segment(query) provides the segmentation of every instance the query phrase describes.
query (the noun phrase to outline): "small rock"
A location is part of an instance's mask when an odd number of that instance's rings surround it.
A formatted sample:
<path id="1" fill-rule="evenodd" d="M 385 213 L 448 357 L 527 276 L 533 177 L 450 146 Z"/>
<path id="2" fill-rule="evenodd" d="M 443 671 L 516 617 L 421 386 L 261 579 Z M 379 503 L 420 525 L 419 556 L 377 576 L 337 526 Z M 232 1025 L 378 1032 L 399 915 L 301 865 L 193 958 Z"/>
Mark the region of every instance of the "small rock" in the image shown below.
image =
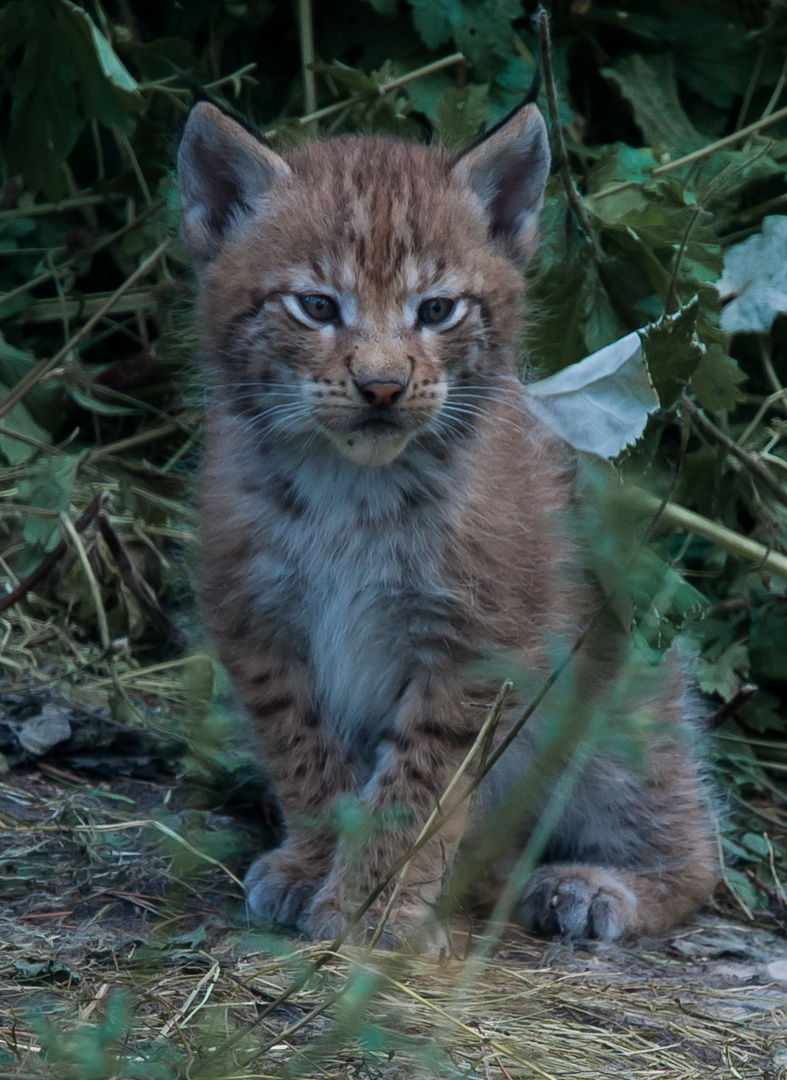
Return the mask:
<path id="1" fill-rule="evenodd" d="M 787 983 L 787 959 L 778 959 L 767 964 L 766 969 L 767 975 L 772 979 L 782 982 Z"/>
<path id="2" fill-rule="evenodd" d="M 71 728 L 69 720 L 69 710 L 59 705 L 49 703 L 44 706 L 40 715 L 31 718 L 24 722 L 18 734 L 19 741 L 25 750 L 39 757 L 44 754 L 55 745 L 70 738 L 71 734 Z"/>

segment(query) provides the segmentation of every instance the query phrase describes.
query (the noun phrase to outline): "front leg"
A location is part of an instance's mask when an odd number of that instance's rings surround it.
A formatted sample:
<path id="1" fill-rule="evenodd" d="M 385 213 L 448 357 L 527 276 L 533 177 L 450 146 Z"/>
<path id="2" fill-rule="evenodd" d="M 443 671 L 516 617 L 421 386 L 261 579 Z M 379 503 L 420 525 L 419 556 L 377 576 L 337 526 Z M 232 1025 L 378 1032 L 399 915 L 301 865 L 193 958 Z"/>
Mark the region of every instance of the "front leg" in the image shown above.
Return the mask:
<path id="1" fill-rule="evenodd" d="M 442 796 L 480 730 L 478 720 L 461 707 L 461 689 L 448 685 L 436 685 L 427 678 L 408 690 L 397 717 L 395 734 L 380 752 L 377 766 L 363 793 L 363 802 L 370 816 L 377 818 L 377 826 L 370 841 L 354 850 L 346 840 L 338 848 L 329 873 L 306 914 L 302 929 L 314 939 L 331 939 L 341 931 L 349 914 L 384 880 L 393 864 L 406 853 Z M 452 812 L 440 830 L 415 854 L 389 921 L 387 937 L 400 940 L 416 933 L 439 894 L 467 820 L 467 802 L 460 800 L 471 778 L 468 773 L 442 810 Z M 366 926 L 377 925 L 393 886 L 388 885 L 366 915 Z"/>
<path id="2" fill-rule="evenodd" d="M 264 666 L 242 679 L 235 677 L 263 745 L 270 773 L 285 820 L 287 838 L 279 848 L 261 855 L 254 861 L 244 880 L 248 906 L 257 918 L 292 926 L 297 925 L 304 910 L 320 886 L 329 868 L 335 839 L 326 811 L 335 794 L 352 790 L 359 785 L 357 770 L 349 753 L 327 729 L 319 713 L 310 706 L 307 683 L 291 670 L 285 675 Z"/>

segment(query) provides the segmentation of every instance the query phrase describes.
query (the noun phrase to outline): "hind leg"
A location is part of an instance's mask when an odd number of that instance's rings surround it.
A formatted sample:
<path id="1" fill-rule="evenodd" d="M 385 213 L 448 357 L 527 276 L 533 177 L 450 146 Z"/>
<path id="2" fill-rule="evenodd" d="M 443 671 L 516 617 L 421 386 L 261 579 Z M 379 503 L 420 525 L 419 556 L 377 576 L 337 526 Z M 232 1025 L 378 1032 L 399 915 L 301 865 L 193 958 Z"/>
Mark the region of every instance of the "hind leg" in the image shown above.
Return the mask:
<path id="1" fill-rule="evenodd" d="M 685 747 L 679 740 L 651 749 L 648 768 L 640 775 L 602 758 L 592 762 L 579 784 L 550 847 L 551 862 L 536 869 L 520 901 L 519 912 L 525 924 L 541 933 L 612 940 L 632 934 L 659 934 L 686 919 L 709 897 L 718 877 L 712 826 L 702 785 Z"/>

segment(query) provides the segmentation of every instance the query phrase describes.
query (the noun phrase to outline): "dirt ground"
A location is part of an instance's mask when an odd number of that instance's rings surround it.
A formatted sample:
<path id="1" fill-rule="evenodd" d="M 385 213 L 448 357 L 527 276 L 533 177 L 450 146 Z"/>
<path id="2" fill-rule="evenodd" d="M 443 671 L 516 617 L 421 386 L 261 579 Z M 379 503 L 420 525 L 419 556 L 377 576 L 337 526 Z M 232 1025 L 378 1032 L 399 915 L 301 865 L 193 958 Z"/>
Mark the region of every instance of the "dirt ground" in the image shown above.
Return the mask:
<path id="1" fill-rule="evenodd" d="M 775 917 L 733 918 L 720 905 L 664 941 L 639 943 L 636 948 L 591 944 L 548 943 L 512 928 L 487 961 L 406 957 L 347 948 L 330 957 L 319 944 L 262 932 L 247 924 L 237 877 L 244 863 L 240 852 L 221 858 L 221 842 L 234 826 L 222 816 L 184 809 L 183 791 L 174 783 L 119 779 L 100 784 L 49 766 L 5 774 L 0 783 L 0 1077 L 142 1077 L 381 1076 L 552 1077 L 787 1077 L 787 936 Z M 466 923 L 456 933 L 467 950 Z"/>

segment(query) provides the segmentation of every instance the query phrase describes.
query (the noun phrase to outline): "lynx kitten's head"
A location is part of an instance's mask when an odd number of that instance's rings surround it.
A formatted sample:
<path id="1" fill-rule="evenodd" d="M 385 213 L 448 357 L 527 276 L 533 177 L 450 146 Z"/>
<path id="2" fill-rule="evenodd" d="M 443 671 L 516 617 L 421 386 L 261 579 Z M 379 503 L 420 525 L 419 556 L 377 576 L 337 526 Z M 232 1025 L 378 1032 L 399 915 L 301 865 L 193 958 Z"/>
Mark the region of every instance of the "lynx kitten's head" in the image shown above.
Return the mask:
<path id="1" fill-rule="evenodd" d="M 521 272 L 535 248 L 537 217 L 550 161 L 544 122 L 533 104 L 520 109 L 501 127 L 463 155 L 384 138 L 340 138 L 313 141 L 283 158 L 212 106 L 202 102 L 191 111 L 179 152 L 183 238 L 200 276 L 205 344 L 226 406 L 245 416 L 256 441 L 295 440 L 332 452 L 324 440 L 361 465 L 383 465 L 395 459 L 412 439 L 444 442 L 469 432 L 499 379 L 512 375 L 511 343 L 520 318 Z"/>

